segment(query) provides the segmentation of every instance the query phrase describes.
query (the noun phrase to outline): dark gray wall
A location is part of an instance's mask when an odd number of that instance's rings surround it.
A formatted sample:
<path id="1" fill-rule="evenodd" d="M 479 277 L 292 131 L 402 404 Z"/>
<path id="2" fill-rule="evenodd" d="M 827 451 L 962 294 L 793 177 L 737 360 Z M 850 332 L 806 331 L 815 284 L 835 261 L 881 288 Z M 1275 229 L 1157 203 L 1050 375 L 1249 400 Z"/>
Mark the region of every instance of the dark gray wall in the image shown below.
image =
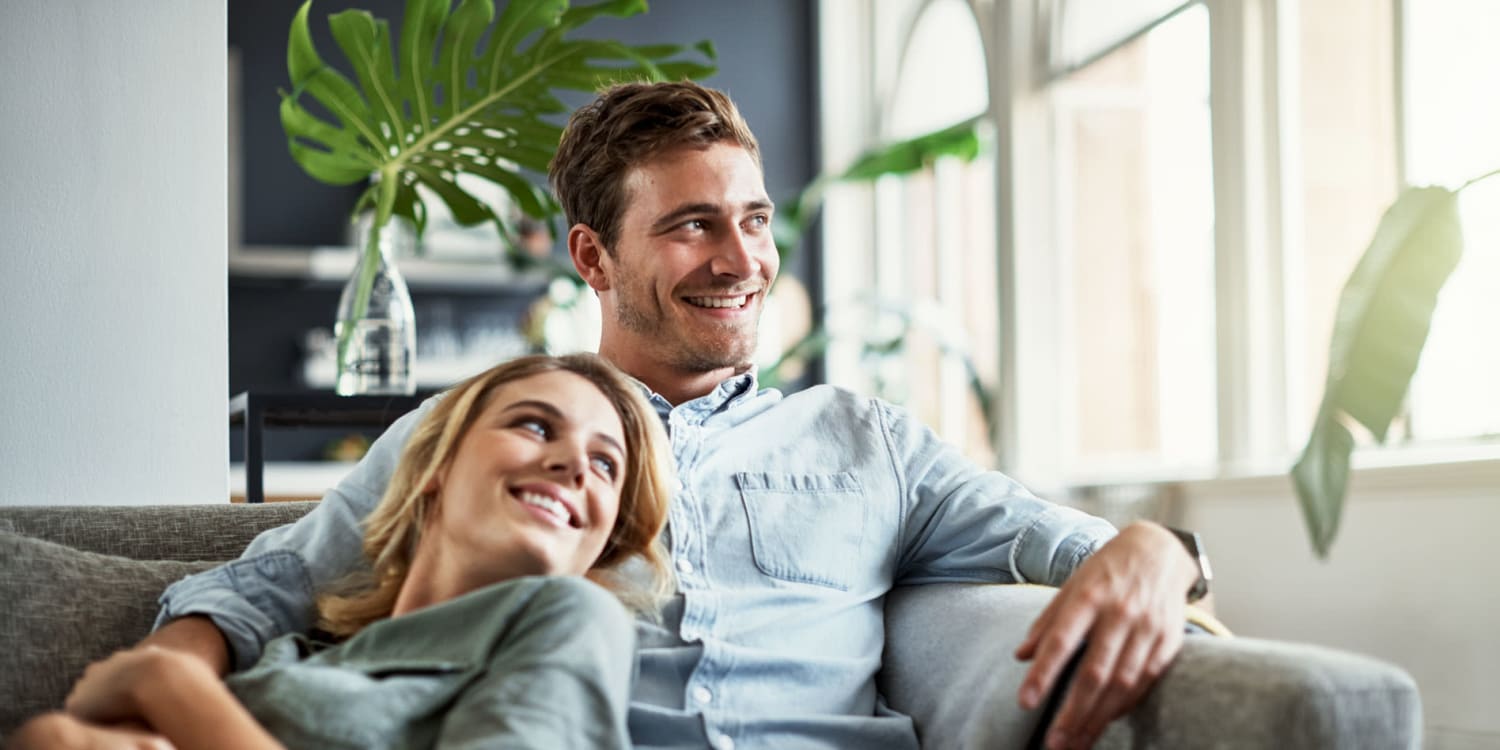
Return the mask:
<path id="1" fill-rule="evenodd" d="M 813 177 L 817 158 L 815 3 L 804 0 L 652 0 L 650 13 L 626 19 L 603 18 L 576 32 L 581 36 L 611 38 L 630 43 L 690 43 L 707 38 L 717 46 L 720 72 L 702 82 L 730 92 L 760 140 L 768 188 L 774 200 L 787 201 Z M 361 188 L 332 188 L 307 177 L 289 156 L 277 114 L 278 90 L 288 87 L 285 58 L 287 32 L 300 0 L 228 0 L 228 43 L 239 51 L 242 159 L 241 242 L 247 245 L 310 246 L 342 244 L 348 213 Z M 331 327 L 339 290 L 334 284 L 308 284 L 301 279 L 229 279 L 230 348 L 229 391 L 296 389 L 299 340 L 307 329 L 318 326 Z M 435 304 L 456 310 L 457 315 L 520 311 L 530 300 L 454 290 L 416 289 L 413 294 L 421 337 L 424 308 Z M 350 7 L 364 8 L 398 26 L 404 5 L 400 0 L 318 0 L 310 13 L 315 43 L 327 62 L 342 68 L 342 55 L 327 32 L 326 16 Z M 307 458 L 313 439 L 288 441 L 275 436 L 267 442 L 271 459 Z M 809 246 L 785 270 L 818 289 L 814 253 Z M 569 103 L 581 103 L 589 97 L 580 94 Z"/>

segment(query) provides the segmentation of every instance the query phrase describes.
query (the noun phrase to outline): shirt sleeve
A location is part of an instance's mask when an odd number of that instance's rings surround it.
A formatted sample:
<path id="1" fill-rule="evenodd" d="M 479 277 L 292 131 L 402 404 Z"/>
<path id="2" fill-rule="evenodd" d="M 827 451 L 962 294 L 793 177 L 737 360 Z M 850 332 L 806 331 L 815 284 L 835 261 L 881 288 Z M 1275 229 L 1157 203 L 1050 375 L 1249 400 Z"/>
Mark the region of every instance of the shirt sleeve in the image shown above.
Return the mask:
<path id="1" fill-rule="evenodd" d="M 156 628 L 184 615 L 208 615 L 224 635 L 230 647 L 234 670 L 252 667 L 269 641 L 282 634 L 308 631 L 315 622 L 315 593 L 366 566 L 362 550 L 362 521 L 377 505 L 397 464 L 406 441 L 420 419 L 433 407 L 438 395 L 396 421 L 372 445 L 366 455 L 337 486 L 330 490 L 312 511 L 294 523 L 266 531 L 257 536 L 238 559 L 171 584 L 161 596 Z"/>
<path id="2" fill-rule="evenodd" d="M 1116 534 L 1114 527 L 1102 519 L 1040 499 L 1001 472 L 982 470 L 902 409 L 877 400 L 876 409 L 890 449 L 901 492 L 903 522 L 896 574 L 897 584 L 956 582 L 1035 583 L 1059 586 L 1081 562 Z"/>

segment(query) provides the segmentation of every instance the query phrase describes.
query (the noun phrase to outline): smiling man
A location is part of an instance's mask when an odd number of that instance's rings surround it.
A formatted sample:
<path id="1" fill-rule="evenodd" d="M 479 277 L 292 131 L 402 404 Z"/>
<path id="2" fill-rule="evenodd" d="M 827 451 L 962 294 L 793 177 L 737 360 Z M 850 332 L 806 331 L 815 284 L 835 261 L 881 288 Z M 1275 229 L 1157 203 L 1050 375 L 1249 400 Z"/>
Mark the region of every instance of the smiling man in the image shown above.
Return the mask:
<path id="1" fill-rule="evenodd" d="M 554 161 L 550 177 L 570 223 L 567 246 L 579 273 L 598 294 L 605 315 L 599 352 L 638 381 L 668 429 L 679 481 L 664 542 L 679 577 L 660 620 L 639 622 L 639 672 L 629 720 L 637 747 L 794 748 L 798 747 L 913 748 L 918 742 L 911 720 L 887 708 L 875 689 L 883 645 L 883 602 L 894 585 L 946 582 L 1038 582 L 1062 586 L 1015 656 L 1033 661 L 1016 700 L 1027 709 L 1040 705 L 1073 655 L 1082 656 L 1047 741 L 1051 747 L 1085 746 L 1139 700 L 1180 649 L 1186 593 L 1202 585 L 1199 565 L 1170 531 L 1154 524 L 1135 524 L 1119 532 L 1101 520 L 1038 499 L 1000 473 L 979 470 L 898 407 L 825 385 L 792 395 L 758 389 L 751 362 L 764 298 L 779 268 L 769 226 L 774 208 L 765 191 L 757 143 L 728 97 L 690 82 L 615 86 L 572 116 Z M 358 523 L 377 502 L 414 421 L 426 406 L 392 426 L 355 470 L 302 521 L 261 535 L 236 563 L 178 582 L 163 595 L 163 624 L 151 641 L 195 652 L 221 671 L 253 662 L 268 639 L 310 626 L 311 591 L 361 568 Z"/>

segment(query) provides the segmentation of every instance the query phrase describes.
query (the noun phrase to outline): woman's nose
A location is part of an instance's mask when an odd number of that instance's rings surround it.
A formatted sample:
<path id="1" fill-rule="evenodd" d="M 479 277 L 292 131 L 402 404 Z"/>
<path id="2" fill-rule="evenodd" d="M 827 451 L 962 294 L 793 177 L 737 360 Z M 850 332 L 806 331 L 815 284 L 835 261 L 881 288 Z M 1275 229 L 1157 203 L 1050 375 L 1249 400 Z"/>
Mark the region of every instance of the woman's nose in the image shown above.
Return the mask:
<path id="1" fill-rule="evenodd" d="M 545 458 L 545 468 L 551 474 L 562 477 L 567 482 L 576 486 L 581 485 L 587 461 L 586 453 L 581 447 L 569 445 L 562 441 L 555 444 Z"/>

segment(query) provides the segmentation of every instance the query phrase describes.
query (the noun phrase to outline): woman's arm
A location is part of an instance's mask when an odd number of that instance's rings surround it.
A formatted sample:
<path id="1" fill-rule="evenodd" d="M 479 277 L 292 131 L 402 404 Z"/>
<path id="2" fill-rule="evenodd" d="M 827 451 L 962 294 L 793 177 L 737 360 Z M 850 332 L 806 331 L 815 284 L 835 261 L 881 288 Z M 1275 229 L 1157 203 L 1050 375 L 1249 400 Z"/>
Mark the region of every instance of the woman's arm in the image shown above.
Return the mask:
<path id="1" fill-rule="evenodd" d="M 66 712 L 85 721 L 106 724 L 122 721 L 141 720 L 178 750 L 281 750 L 282 746 L 254 720 L 209 665 L 197 657 L 167 648 L 148 645 L 117 653 L 106 660 L 90 665 L 65 702 Z"/>

